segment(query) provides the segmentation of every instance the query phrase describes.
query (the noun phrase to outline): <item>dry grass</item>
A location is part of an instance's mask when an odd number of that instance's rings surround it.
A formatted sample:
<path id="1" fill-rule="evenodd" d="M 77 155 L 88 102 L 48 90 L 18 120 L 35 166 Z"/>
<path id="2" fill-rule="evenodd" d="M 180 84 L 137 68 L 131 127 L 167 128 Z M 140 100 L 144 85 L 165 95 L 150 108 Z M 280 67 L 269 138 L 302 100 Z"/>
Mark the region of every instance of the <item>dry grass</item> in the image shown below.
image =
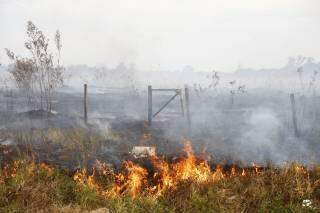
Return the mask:
<path id="1" fill-rule="evenodd" d="M 320 202 L 320 165 L 308 169 L 294 163 L 281 168 L 277 167 L 257 170 L 253 169 L 246 169 L 244 175 L 241 168 L 233 171 L 229 169 L 223 171 L 224 177 L 216 173 L 214 180 L 200 182 L 196 179 L 190 178 L 181 178 L 175 182 L 174 187 L 163 188 L 162 193 L 154 193 L 153 189 L 156 184 L 151 171 L 147 175 L 139 169 L 136 169 L 144 180 L 136 185 L 135 197 L 124 183 L 121 191 L 112 191 L 116 183 L 118 173 L 109 173 L 107 169 L 102 171 L 92 170 L 96 173 L 81 172 L 77 173 L 82 175 L 80 179 L 76 179 L 70 172 L 47 164 L 39 163 L 26 155 L 20 155 L 19 159 L 13 159 L 1 167 L 0 174 L 0 212 L 88 212 L 92 211 L 101 212 L 226 212 L 319 212 Z M 79 154 L 78 158 L 85 161 L 85 155 L 93 155 L 99 142 L 102 138 L 90 135 L 83 131 L 71 130 L 63 131 L 52 130 L 45 132 L 34 132 L 32 136 L 28 133 L 18 134 L 14 137 L 21 144 L 28 144 L 36 139 L 49 143 L 61 144 L 61 148 L 70 152 L 76 150 Z M 303 206 L 304 199 L 312 202 L 311 206 Z M 129 172 L 124 169 L 120 174 L 130 176 Z M 132 178 L 137 178 L 136 174 L 131 174 Z"/>
<path id="2" fill-rule="evenodd" d="M 147 188 L 142 188 L 142 193 L 134 198 L 127 193 L 108 196 L 102 195 L 98 189 L 88 184 L 80 184 L 64 172 L 44 164 L 36 164 L 24 161 L 16 161 L 1 170 L 0 197 L 0 212 L 7 212 L 42 212 L 87 212 L 96 209 L 100 211 L 123 212 L 208 212 L 216 211 L 221 212 L 319 212 L 320 196 L 320 168 L 315 168 L 308 171 L 294 164 L 283 169 L 272 168 L 262 171 L 258 174 L 254 173 L 248 173 L 244 176 L 239 175 L 227 176 L 217 181 L 204 184 L 200 184 L 190 180 L 181 181 L 176 187 L 166 191 L 158 196 L 146 193 Z M 100 176 L 94 176 L 95 183 L 102 187 L 109 188 L 114 183 L 103 181 Z M 302 202 L 307 199 L 312 201 L 312 207 L 303 207 Z"/>

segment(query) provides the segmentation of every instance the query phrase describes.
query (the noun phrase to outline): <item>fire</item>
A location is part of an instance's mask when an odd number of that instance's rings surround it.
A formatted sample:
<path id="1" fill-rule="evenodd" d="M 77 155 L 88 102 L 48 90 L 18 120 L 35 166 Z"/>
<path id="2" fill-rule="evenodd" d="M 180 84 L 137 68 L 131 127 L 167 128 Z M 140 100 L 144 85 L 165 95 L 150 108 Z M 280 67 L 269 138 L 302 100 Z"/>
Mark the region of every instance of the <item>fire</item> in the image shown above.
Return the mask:
<path id="1" fill-rule="evenodd" d="M 246 176 L 246 172 L 243 168 L 242 171 L 241 176 Z"/>
<path id="2" fill-rule="evenodd" d="M 154 167 L 159 171 L 154 174 L 154 178 L 160 177 L 159 178 L 160 180 L 156 187 L 158 191 L 158 195 L 159 194 L 164 190 L 165 190 L 174 186 L 174 178 L 172 174 L 171 173 L 171 168 L 169 164 L 164 160 L 157 157 L 153 157 L 152 160 Z"/>
<path id="3" fill-rule="evenodd" d="M 209 180 L 210 178 L 210 172 L 211 174 L 210 168 L 207 162 L 205 161 L 198 163 L 192 149 L 191 143 L 190 141 L 186 141 L 185 143 L 184 150 L 187 154 L 187 158 L 183 159 L 177 163 L 173 165 L 173 170 L 175 175 L 175 179 L 180 180 L 187 180 L 189 179 L 198 182 L 205 182 Z"/>
<path id="4" fill-rule="evenodd" d="M 238 171 L 234 165 L 229 172 L 225 174 L 223 167 L 218 164 L 213 171 L 210 167 L 207 161 L 196 157 L 194 153 L 190 141 L 186 141 L 183 149 L 186 155 L 175 162 L 169 163 L 161 157 L 155 156 L 151 156 L 150 159 L 154 169 L 152 173 L 145 168 L 138 165 L 131 161 L 124 161 L 122 172 L 114 172 L 105 165 L 97 161 L 96 166 L 93 171 L 93 175 L 88 175 L 86 170 L 78 171 L 74 176 L 74 180 L 82 185 L 86 185 L 97 190 L 101 195 L 108 196 L 114 196 L 129 195 L 134 198 L 144 194 L 155 196 L 159 196 L 164 192 L 170 190 L 174 190 L 180 182 L 187 181 L 199 184 L 206 184 L 222 180 L 227 177 L 240 176 L 246 176 L 247 172 L 243 169 Z M 113 184 L 110 188 L 104 187 L 95 180 L 99 176 L 111 177 L 113 180 Z M 258 174 L 260 167 L 254 165 L 255 174 Z"/>
<path id="5" fill-rule="evenodd" d="M 147 175 L 148 174 L 147 170 L 137 165 L 130 161 L 126 161 L 125 164 L 125 166 L 128 172 L 128 176 L 126 181 L 124 185 L 122 186 L 127 186 L 127 191 L 134 197 L 136 197 L 139 193 L 143 185 L 145 184 Z"/>
<path id="6" fill-rule="evenodd" d="M 212 175 L 213 180 L 216 181 L 217 181 L 225 177 L 225 176 L 222 170 L 222 167 L 218 165 L 215 171 Z"/>
<path id="7" fill-rule="evenodd" d="M 214 178 L 211 173 L 211 169 L 206 161 L 197 162 L 197 159 L 193 152 L 192 147 L 190 141 L 185 141 L 184 152 L 186 153 L 186 157 L 179 160 L 178 162 L 170 164 L 164 160 L 155 156 L 152 158 L 152 162 L 157 171 L 154 175 L 154 177 L 159 179 L 158 183 L 156 187 L 157 191 L 157 194 L 161 194 L 161 192 L 171 188 L 175 188 L 175 187 L 179 182 L 189 180 L 199 183 L 205 183 L 213 180 Z"/>

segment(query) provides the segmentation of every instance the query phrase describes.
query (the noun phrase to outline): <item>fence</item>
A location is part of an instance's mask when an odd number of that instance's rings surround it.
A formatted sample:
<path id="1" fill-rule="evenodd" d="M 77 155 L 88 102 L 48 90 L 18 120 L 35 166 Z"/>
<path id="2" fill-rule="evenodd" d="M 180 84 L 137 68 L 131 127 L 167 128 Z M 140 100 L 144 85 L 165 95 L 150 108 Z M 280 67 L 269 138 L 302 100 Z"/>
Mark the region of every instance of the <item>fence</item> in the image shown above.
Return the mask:
<path id="1" fill-rule="evenodd" d="M 286 94 L 280 94 L 270 97 L 261 95 L 249 94 L 245 94 L 234 97 L 234 103 L 232 104 L 230 97 L 227 93 L 220 95 L 214 95 L 210 94 L 201 96 L 191 89 L 186 88 L 166 89 L 153 88 L 150 85 L 148 90 L 137 91 L 131 88 L 123 88 L 101 87 L 90 85 L 86 85 L 82 91 L 74 92 L 57 92 L 53 101 L 53 105 L 52 109 L 58 113 L 78 117 L 86 122 L 95 119 L 104 119 L 109 120 L 121 118 L 131 118 L 148 120 L 150 124 L 154 121 L 164 120 L 185 119 L 186 124 L 190 125 L 194 121 L 210 124 L 214 119 L 220 117 L 237 119 L 241 117 L 247 117 L 260 106 L 272 109 L 288 128 L 294 131 L 298 137 L 300 129 L 304 129 L 304 120 L 313 119 L 315 124 L 320 118 L 320 113 L 318 109 L 320 102 L 320 97 L 309 97 L 297 96 Z M 19 91 L 7 89 L 0 90 L 0 113 L 3 115 L 12 115 L 34 109 L 34 106 L 28 104 L 28 100 Z M 2 120 L 7 118 L 2 115 Z"/>

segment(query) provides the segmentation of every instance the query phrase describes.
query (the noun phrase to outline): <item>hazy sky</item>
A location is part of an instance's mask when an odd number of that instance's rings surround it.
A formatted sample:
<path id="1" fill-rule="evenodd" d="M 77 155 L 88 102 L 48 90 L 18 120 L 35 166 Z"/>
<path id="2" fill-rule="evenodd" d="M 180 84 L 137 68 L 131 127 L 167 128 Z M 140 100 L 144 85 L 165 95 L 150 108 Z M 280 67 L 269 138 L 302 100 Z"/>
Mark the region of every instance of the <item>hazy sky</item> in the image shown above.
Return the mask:
<path id="1" fill-rule="evenodd" d="M 25 51 L 23 46 L 27 21 L 31 20 L 51 38 L 58 27 L 61 31 L 63 40 L 63 60 L 65 64 L 114 65 L 121 61 L 128 63 L 134 63 L 140 69 L 146 70 L 169 69 L 178 69 L 187 65 L 191 65 L 197 70 L 209 71 L 215 69 L 222 71 L 233 71 L 240 65 L 247 67 L 260 68 L 279 67 L 286 63 L 287 57 L 300 54 L 320 59 L 320 0 L 134 0 L 0 0 L 0 62 L 8 63 L 7 57 L 2 49 L 7 47 L 24 55 Z"/>

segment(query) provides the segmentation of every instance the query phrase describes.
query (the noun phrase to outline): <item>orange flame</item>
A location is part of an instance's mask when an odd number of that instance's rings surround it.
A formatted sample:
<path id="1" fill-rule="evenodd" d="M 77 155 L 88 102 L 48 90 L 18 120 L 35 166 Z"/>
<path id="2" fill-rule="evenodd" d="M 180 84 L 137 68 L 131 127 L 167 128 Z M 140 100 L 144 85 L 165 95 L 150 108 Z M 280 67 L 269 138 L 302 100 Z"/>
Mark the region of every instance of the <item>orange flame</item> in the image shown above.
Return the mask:
<path id="1" fill-rule="evenodd" d="M 130 195 L 134 198 L 144 194 L 155 196 L 160 196 L 163 192 L 174 189 L 175 189 L 181 181 L 191 181 L 201 185 L 218 181 L 228 176 L 246 176 L 247 172 L 243 169 L 237 172 L 235 165 L 231 168 L 230 172 L 224 173 L 223 167 L 219 164 L 213 171 L 210 167 L 207 161 L 196 157 L 193 151 L 190 141 L 186 141 L 183 149 L 187 156 L 181 158 L 177 162 L 169 163 L 162 158 L 155 156 L 150 157 L 155 172 L 151 174 L 148 170 L 138 165 L 131 161 L 125 161 L 123 165 L 123 172 L 116 173 L 111 170 L 104 164 L 97 162 L 97 166 L 92 175 L 88 175 L 86 171 L 84 170 L 78 172 L 74 175 L 74 179 L 80 184 L 85 184 L 96 189 L 97 191 L 106 196 L 116 196 L 125 194 Z M 95 181 L 95 175 L 109 176 L 113 176 L 114 183 L 112 187 L 108 189 L 101 187 Z M 258 174 L 260 167 L 254 164 L 255 173 Z"/>
<path id="2" fill-rule="evenodd" d="M 141 188 L 146 180 L 146 177 L 148 173 L 147 170 L 137 165 L 130 161 L 126 161 L 125 164 L 126 167 L 129 173 L 128 175 L 128 179 L 126 184 L 128 185 L 128 189 L 134 198 L 139 193 Z"/>

